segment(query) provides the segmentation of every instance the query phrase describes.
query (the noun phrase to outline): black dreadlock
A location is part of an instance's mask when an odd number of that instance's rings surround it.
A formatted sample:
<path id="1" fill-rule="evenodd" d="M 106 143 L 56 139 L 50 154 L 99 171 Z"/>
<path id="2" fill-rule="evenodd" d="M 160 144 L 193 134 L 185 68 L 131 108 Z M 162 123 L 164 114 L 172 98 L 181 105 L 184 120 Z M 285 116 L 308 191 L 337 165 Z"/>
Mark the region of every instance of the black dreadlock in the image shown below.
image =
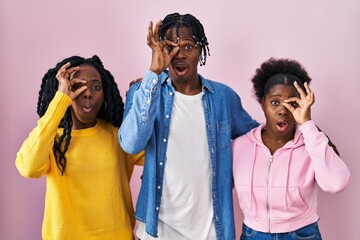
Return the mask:
<path id="1" fill-rule="evenodd" d="M 44 115 L 58 88 L 58 80 L 56 79 L 56 75 L 59 69 L 69 61 L 72 68 L 80 65 L 88 65 L 94 67 L 99 73 L 102 81 L 104 101 L 105 107 L 101 108 L 96 118 L 98 118 L 110 123 L 116 127 L 120 127 L 122 121 L 123 115 L 124 104 L 113 76 L 107 69 L 105 69 L 102 62 L 98 56 L 95 55 L 91 58 L 86 59 L 78 56 L 73 56 L 65 59 L 58 63 L 55 68 L 49 69 L 42 79 L 41 88 L 40 88 L 37 106 L 37 112 L 40 117 Z M 71 137 L 71 132 L 72 120 L 70 107 L 69 107 L 60 123 L 59 127 L 63 128 L 63 134 L 58 139 L 54 139 L 53 151 L 55 156 L 57 166 L 63 175 L 65 171 L 66 161 L 65 153 L 67 152 Z"/>
<path id="2" fill-rule="evenodd" d="M 253 88 L 254 94 L 258 102 L 260 103 L 267 93 L 271 87 L 278 84 L 291 85 L 296 81 L 303 89 L 305 92 L 304 84 L 305 82 L 310 83 L 311 79 L 307 72 L 304 68 L 298 61 L 289 59 L 279 59 L 271 58 L 261 64 L 261 67 L 256 70 L 256 74 L 252 77 Z"/>
<path id="3" fill-rule="evenodd" d="M 194 41 L 195 39 L 196 44 L 200 46 L 200 66 L 205 65 L 207 56 L 208 54 L 210 57 L 210 51 L 208 46 L 209 44 L 206 36 L 204 30 L 203 26 L 197 18 L 190 14 L 181 15 L 178 13 L 173 13 L 167 15 L 163 20 L 159 30 L 159 37 L 161 40 L 165 39 L 165 35 L 167 30 L 176 26 L 177 30 L 181 27 L 185 27 L 190 29 L 193 35 Z"/>

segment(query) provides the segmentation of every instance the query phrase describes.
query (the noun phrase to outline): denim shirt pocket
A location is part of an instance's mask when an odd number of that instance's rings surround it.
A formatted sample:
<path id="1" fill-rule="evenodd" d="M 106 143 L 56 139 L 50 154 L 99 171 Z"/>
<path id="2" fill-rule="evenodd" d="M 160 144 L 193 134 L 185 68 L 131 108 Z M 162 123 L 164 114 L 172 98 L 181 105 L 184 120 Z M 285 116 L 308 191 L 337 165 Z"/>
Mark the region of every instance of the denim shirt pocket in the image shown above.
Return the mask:
<path id="1" fill-rule="evenodd" d="M 216 129 L 217 127 L 217 136 L 218 136 L 217 140 L 217 144 L 219 148 L 219 149 L 223 149 L 231 147 L 231 120 L 227 120 L 223 121 L 217 122 Z"/>

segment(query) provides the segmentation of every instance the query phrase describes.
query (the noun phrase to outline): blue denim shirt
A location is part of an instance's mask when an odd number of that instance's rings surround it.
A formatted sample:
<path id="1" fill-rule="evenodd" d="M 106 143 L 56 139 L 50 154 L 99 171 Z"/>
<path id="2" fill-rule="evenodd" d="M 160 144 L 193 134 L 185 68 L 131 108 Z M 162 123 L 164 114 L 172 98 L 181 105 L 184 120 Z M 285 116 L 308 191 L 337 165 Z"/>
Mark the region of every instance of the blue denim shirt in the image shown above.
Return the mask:
<path id="1" fill-rule="evenodd" d="M 141 83 L 134 84 L 129 90 L 126 101 L 124 116 L 124 120 L 119 130 L 119 141 L 123 149 L 128 153 L 135 154 L 145 149 L 145 161 L 140 192 L 137 201 L 135 217 L 146 224 L 146 232 L 153 237 L 157 236 L 158 217 L 161 199 L 166 154 L 172 108 L 175 90 L 171 84 L 171 80 L 166 71 L 159 75 L 148 70 Z M 231 140 L 247 132 L 258 125 L 242 107 L 240 97 L 230 88 L 223 84 L 208 80 L 200 76 L 203 92 L 202 102 L 204 111 L 207 137 L 210 154 L 212 177 L 211 185 L 215 228 L 218 239 L 235 239 L 235 233 L 232 196 L 232 161 Z"/>

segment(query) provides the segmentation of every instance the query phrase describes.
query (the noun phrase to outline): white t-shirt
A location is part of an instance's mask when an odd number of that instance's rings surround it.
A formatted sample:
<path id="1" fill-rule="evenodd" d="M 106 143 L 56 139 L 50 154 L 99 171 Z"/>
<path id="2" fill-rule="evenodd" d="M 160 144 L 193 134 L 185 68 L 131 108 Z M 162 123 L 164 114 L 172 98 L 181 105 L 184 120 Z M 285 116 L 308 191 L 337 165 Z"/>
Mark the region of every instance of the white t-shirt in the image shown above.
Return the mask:
<path id="1" fill-rule="evenodd" d="M 216 239 L 215 228 L 213 218 L 213 210 L 211 194 L 211 165 L 205 125 L 205 119 L 202 104 L 202 93 L 195 95 L 186 95 L 176 92 L 174 97 L 166 157 L 163 185 L 158 224 L 158 234 L 159 238 L 153 238 L 149 235 L 145 233 L 145 224 L 139 221 L 136 235 L 142 240 L 147 240 L 151 239 L 162 240 L 176 239 L 177 240 L 187 239 L 191 240 L 195 239 L 199 240 Z"/>

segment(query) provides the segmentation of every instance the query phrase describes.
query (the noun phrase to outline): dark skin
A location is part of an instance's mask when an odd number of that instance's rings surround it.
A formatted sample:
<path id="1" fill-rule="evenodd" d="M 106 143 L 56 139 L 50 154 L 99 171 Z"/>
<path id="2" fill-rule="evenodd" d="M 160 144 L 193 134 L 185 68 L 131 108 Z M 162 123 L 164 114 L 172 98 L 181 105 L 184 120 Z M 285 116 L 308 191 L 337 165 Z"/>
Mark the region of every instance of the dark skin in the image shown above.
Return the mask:
<path id="1" fill-rule="evenodd" d="M 81 65 L 77 67 L 70 68 L 70 63 L 67 63 L 60 68 L 56 76 L 59 82 L 58 90 L 68 95 L 72 100 L 71 112 L 72 118 L 72 129 L 83 129 L 92 127 L 96 125 L 96 118 L 104 101 L 101 77 L 97 70 L 91 66 L 87 65 Z"/>
<path id="2" fill-rule="evenodd" d="M 294 138 L 294 132 L 296 124 L 300 125 L 311 119 L 311 107 L 315 101 L 315 97 L 313 92 L 305 82 L 304 86 L 306 90 L 305 93 L 295 81 L 294 86 L 279 84 L 270 88 L 263 100 L 261 105 L 266 118 L 266 127 L 262 132 L 262 137 L 264 144 L 270 149 L 271 155 L 278 149 L 284 146 L 286 143 Z"/>
<path id="3" fill-rule="evenodd" d="M 152 49 L 152 59 L 151 64 L 149 70 L 159 74 L 163 71 L 169 67 L 169 73 L 172 80 L 172 85 L 174 86 L 175 90 L 184 94 L 191 95 L 197 94 L 201 92 L 201 83 L 197 71 L 197 62 L 189 65 L 189 66 L 193 67 L 192 76 L 188 78 L 176 78 L 176 69 L 176 65 L 172 64 L 179 59 L 184 58 L 183 54 L 181 52 L 185 50 L 186 44 L 185 46 L 181 44 L 183 39 L 188 40 L 192 39 L 192 35 L 190 29 L 188 29 L 188 32 L 179 30 L 179 35 L 181 33 L 185 34 L 182 36 L 177 36 L 174 30 L 176 28 L 169 29 L 166 33 L 166 40 L 160 41 L 158 34 L 160 26 L 161 26 L 162 20 L 159 20 L 156 24 L 154 30 L 152 21 L 149 24 L 147 38 L 147 42 L 148 46 Z M 336 153 L 339 155 L 335 145 L 329 140 L 329 145 L 333 147 Z M 196 47 L 196 57 L 199 58 L 200 54 L 200 49 Z M 131 85 L 136 82 L 141 81 L 141 78 L 133 81 L 129 84 Z"/>
<path id="4" fill-rule="evenodd" d="M 172 80 L 172 85 L 174 86 L 175 90 L 183 94 L 190 95 L 194 95 L 199 93 L 202 91 L 201 87 L 201 83 L 198 75 L 197 68 L 200 54 L 200 50 L 197 46 L 192 36 L 191 29 L 184 27 L 180 27 L 177 34 L 176 28 L 172 28 L 168 29 L 165 35 L 166 39 L 160 41 L 158 33 L 162 22 L 160 19 L 157 23 L 154 29 L 151 21 L 148 28 L 147 43 L 152 50 L 152 61 L 149 70 L 159 74 L 166 69 L 169 68 L 169 74 Z"/>

